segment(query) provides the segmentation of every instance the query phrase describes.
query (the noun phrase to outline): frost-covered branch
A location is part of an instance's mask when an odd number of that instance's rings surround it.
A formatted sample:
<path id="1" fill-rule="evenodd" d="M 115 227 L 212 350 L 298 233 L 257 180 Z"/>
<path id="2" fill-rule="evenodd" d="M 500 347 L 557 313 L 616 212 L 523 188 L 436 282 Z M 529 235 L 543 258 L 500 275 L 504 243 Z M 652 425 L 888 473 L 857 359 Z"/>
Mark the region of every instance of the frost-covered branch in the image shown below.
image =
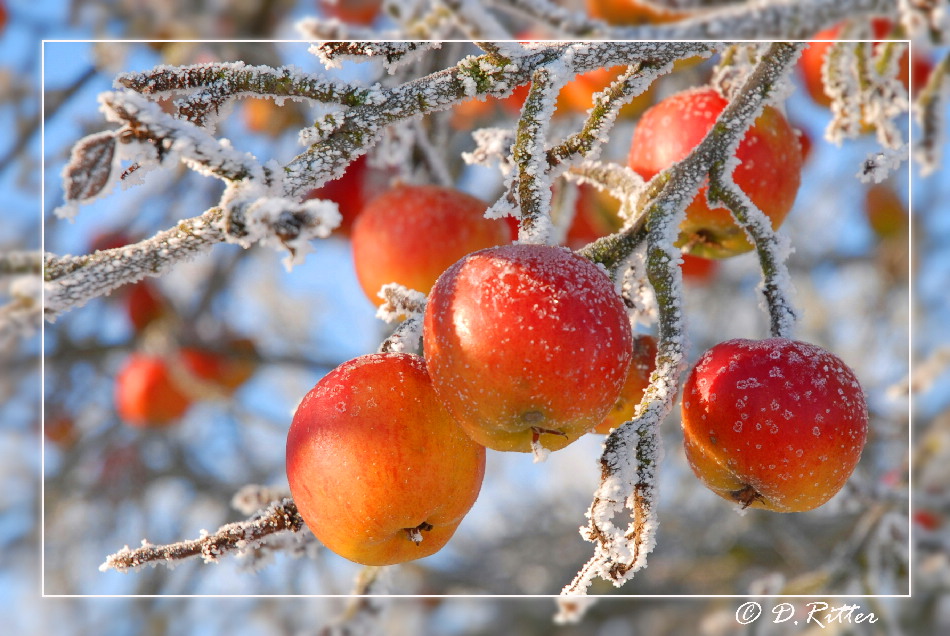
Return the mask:
<path id="1" fill-rule="evenodd" d="M 201 64 L 178 67 L 160 67 L 151 71 L 120 74 L 115 81 L 116 88 L 125 88 L 159 99 L 185 94 L 176 103 L 179 113 L 185 118 L 200 126 L 211 124 L 210 115 L 217 115 L 229 99 L 254 96 L 301 99 L 344 106 L 359 105 L 373 99 L 373 89 L 350 85 L 324 77 L 304 72 L 294 67 L 251 66 L 241 62 Z"/>
<path id="2" fill-rule="evenodd" d="M 277 197 L 254 196 L 255 188 L 245 198 L 236 193 L 230 198 L 227 208 L 214 207 L 197 217 L 181 221 L 175 227 L 133 244 L 80 256 L 57 256 L 48 252 L 44 259 L 44 280 L 45 318 L 51 321 L 66 311 L 81 306 L 94 297 L 105 295 L 123 285 L 136 282 L 147 276 L 161 276 L 181 261 L 188 260 L 209 249 L 215 243 L 229 241 L 249 246 L 252 242 L 276 243 L 288 251 L 287 266 L 299 260 L 309 248 L 309 240 L 327 236 L 341 219 L 335 204 L 313 199 L 299 203 Z"/>
<path id="3" fill-rule="evenodd" d="M 518 170 L 518 182 L 517 191 L 521 216 L 518 239 L 525 243 L 547 244 L 551 242 L 553 228 L 550 215 L 551 185 L 545 149 L 548 128 L 554 112 L 556 98 L 566 74 L 563 69 L 553 69 L 542 67 L 534 72 L 530 91 L 525 101 L 517 128 L 513 154 L 513 158 Z"/>
<path id="4" fill-rule="evenodd" d="M 284 169 L 290 194 L 297 194 L 338 175 L 341 167 L 363 152 L 381 136 L 386 126 L 403 120 L 446 109 L 466 99 L 478 96 L 508 97 L 515 87 L 530 81 L 535 70 L 559 60 L 568 66 L 566 72 L 574 74 L 639 61 L 646 64 L 664 64 L 669 61 L 723 48 L 718 43 L 682 45 L 682 50 L 673 44 L 644 42 L 602 42 L 598 43 L 560 43 L 524 49 L 520 56 L 507 56 L 494 53 L 467 57 L 454 66 L 389 89 L 382 89 L 379 100 L 324 118 L 310 147 L 291 161 Z"/>
<path id="5" fill-rule="evenodd" d="M 105 295 L 124 284 L 136 282 L 149 275 L 157 276 L 166 272 L 179 261 L 189 259 L 209 249 L 211 245 L 223 240 L 223 232 L 219 223 L 223 216 L 221 208 L 212 208 L 201 215 L 181 222 L 176 226 L 137 243 L 118 248 L 103 250 L 84 256 L 58 256 L 46 253 L 44 265 L 44 295 L 46 320 L 52 320 L 70 309 L 80 306 L 95 296 Z"/>
<path id="6" fill-rule="evenodd" d="M 756 2 L 738 2 L 721 7 L 697 11 L 692 15 L 670 16 L 683 18 L 672 22 L 634 26 L 613 26 L 561 8 L 546 0 L 490 0 L 491 4 L 503 10 L 511 10 L 545 24 L 568 36 L 596 39 L 640 40 L 711 40 L 724 38 L 769 40 L 778 39 L 807 39 L 817 32 L 845 19 L 874 16 L 898 17 L 898 4 L 892 0 L 768 0 Z"/>
<path id="7" fill-rule="evenodd" d="M 584 594 L 597 575 L 620 586 L 646 564 L 646 557 L 655 544 L 656 520 L 656 466 L 659 460 L 659 425 L 671 410 L 679 387 L 679 378 L 684 368 L 687 340 L 682 303 L 682 275 L 677 264 L 681 255 L 674 245 L 687 206 L 694 197 L 713 166 L 724 163 L 732 157 L 747 131 L 792 67 L 800 51 L 801 45 L 779 43 L 771 46 L 735 97 L 721 114 L 712 129 L 688 157 L 655 177 L 664 185 L 647 209 L 647 275 L 656 295 L 659 312 L 659 338 L 656 370 L 633 419 L 608 435 L 600 462 L 602 471 L 601 482 L 588 512 L 589 525 L 581 530 L 583 536 L 595 544 L 594 555 L 562 592 L 566 596 Z M 629 521 L 624 528 L 613 521 L 619 515 L 629 515 Z"/>
<path id="8" fill-rule="evenodd" d="M 310 52 L 317 56 L 327 68 L 338 67 L 342 61 L 364 62 L 381 59 L 386 67 L 391 71 L 397 67 L 414 61 L 434 50 L 441 48 L 441 42 L 434 41 L 422 42 L 357 41 L 335 41 L 316 44 L 310 48 Z"/>
<path id="9" fill-rule="evenodd" d="M 407 288 L 397 283 L 389 283 L 384 285 L 378 295 L 385 302 L 378 308 L 376 317 L 389 323 L 401 322 L 393 332 L 379 347 L 379 352 L 414 352 L 420 349 L 422 334 L 422 322 L 427 300 L 426 296 L 421 292 Z"/>
<path id="10" fill-rule="evenodd" d="M 39 275 L 42 270 L 42 254 L 38 251 L 12 251 L 10 252 L 0 252 L 0 277 L 4 276 L 32 274 Z"/>
<path id="11" fill-rule="evenodd" d="M 719 165 L 712 171 L 709 192 L 710 202 L 719 201 L 729 209 L 738 225 L 744 229 L 755 246 L 759 259 L 763 278 L 762 289 L 770 319 L 770 332 L 773 337 L 791 337 L 798 314 L 789 297 L 793 285 L 785 263 L 791 247 L 787 238 L 778 234 L 774 231 L 768 218 L 734 182 L 723 166 Z"/>
<path id="12" fill-rule="evenodd" d="M 143 540 L 142 546 L 133 550 L 127 547 L 109 556 L 99 569 L 105 571 L 113 569 L 123 573 L 146 565 L 173 565 L 179 561 L 200 555 L 206 564 L 216 562 L 224 555 L 235 552 L 239 555 L 250 553 L 259 548 L 269 537 L 286 532 L 297 533 L 306 526 L 292 499 L 286 498 L 262 510 L 250 520 L 224 525 L 212 534 L 203 534 L 202 538 L 165 545 L 152 545 Z"/>
<path id="13" fill-rule="evenodd" d="M 153 147 L 156 159 L 160 162 L 173 158 L 179 158 L 200 172 L 228 181 L 238 181 L 251 178 L 263 181 L 265 177 L 264 170 L 252 155 L 234 149 L 193 124 L 176 118 L 164 112 L 157 103 L 149 100 L 133 92 L 113 92 L 100 95 L 101 107 L 108 120 L 124 125 L 116 134 L 119 144 L 136 142 Z"/>
<path id="14" fill-rule="evenodd" d="M 940 154 L 945 138 L 946 123 L 945 118 L 946 106 L 950 92 L 950 53 L 946 53 L 934 68 L 926 84 L 919 94 L 914 107 L 915 118 L 920 127 L 921 135 L 915 146 L 915 159 L 920 163 L 923 175 L 929 175 L 936 171 L 940 162 Z"/>

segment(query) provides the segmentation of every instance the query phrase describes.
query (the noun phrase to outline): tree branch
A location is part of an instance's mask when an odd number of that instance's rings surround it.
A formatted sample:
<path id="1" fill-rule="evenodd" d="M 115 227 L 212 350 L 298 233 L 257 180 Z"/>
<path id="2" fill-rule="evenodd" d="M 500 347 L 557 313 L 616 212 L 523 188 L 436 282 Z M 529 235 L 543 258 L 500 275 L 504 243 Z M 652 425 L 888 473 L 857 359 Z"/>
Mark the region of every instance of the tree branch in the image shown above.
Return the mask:
<path id="1" fill-rule="evenodd" d="M 646 556 L 654 547 L 656 528 L 655 468 L 659 458 L 659 425 L 671 410 L 679 387 L 679 378 L 684 368 L 687 340 L 682 303 L 682 273 L 677 265 L 680 255 L 674 244 L 687 206 L 714 165 L 727 162 L 734 154 L 747 131 L 766 104 L 773 90 L 791 69 L 801 50 L 801 44 L 773 44 L 702 142 L 685 159 L 655 177 L 665 184 L 647 208 L 647 275 L 656 295 L 659 308 L 659 338 L 656 370 L 633 419 L 616 429 L 607 438 L 601 460 L 601 482 L 588 512 L 589 523 L 581 535 L 596 545 L 594 555 L 561 594 L 567 596 L 584 594 L 597 575 L 620 586 L 646 564 Z M 613 523 L 615 515 L 629 513 L 630 521 L 624 529 Z"/>
<path id="2" fill-rule="evenodd" d="M 114 570 L 125 572 L 147 565 L 170 564 L 200 555 L 206 563 L 217 562 L 220 557 L 232 552 L 242 555 L 258 550 L 268 537 L 285 532 L 297 533 L 306 526 L 292 499 L 286 498 L 262 510 L 250 520 L 224 525 L 212 534 L 204 534 L 201 538 L 165 545 L 151 545 L 144 541 L 142 546 L 134 550 L 127 547 L 107 557 L 105 562 L 99 567 L 100 571 Z"/>

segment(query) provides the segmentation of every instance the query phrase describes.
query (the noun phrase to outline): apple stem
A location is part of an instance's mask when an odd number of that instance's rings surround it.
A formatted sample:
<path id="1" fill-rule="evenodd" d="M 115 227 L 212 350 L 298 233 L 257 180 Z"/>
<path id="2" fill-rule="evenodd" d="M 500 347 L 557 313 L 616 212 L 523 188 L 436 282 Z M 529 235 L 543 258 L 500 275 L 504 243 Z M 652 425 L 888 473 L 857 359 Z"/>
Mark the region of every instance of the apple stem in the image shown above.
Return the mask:
<path id="1" fill-rule="evenodd" d="M 405 528 L 404 530 L 411 541 L 418 546 L 422 543 L 423 539 L 422 531 L 430 531 L 433 529 L 433 525 L 424 521 L 419 526 L 412 528 Z"/>

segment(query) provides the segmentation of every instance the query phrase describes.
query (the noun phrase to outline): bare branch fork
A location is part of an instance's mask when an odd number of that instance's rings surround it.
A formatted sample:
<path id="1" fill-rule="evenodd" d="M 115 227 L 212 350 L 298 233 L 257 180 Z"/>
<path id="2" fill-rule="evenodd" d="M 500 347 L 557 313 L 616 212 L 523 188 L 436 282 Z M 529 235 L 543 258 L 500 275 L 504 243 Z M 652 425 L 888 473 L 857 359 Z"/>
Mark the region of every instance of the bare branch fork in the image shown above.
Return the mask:
<path id="1" fill-rule="evenodd" d="M 775 87 L 788 73 L 800 53 L 801 45 L 779 43 L 772 45 L 706 137 L 688 157 L 655 177 L 649 186 L 661 188 L 647 208 L 647 275 L 656 293 L 660 315 L 657 367 L 634 418 L 617 429 L 607 438 L 601 460 L 601 482 L 587 515 L 590 523 L 582 531 L 582 536 L 595 543 L 595 554 L 561 593 L 567 597 L 585 594 L 596 576 L 620 586 L 646 564 L 646 557 L 655 545 L 656 519 L 656 467 L 660 455 L 658 426 L 672 409 L 685 361 L 686 333 L 681 302 L 681 273 L 677 265 L 680 251 L 673 246 L 686 208 L 715 166 L 727 164 L 750 126 L 766 104 Z M 613 518 L 625 512 L 631 518 L 625 528 L 616 525 Z M 754 240 L 768 239 L 772 228 L 757 228 Z M 779 257 L 776 266 L 783 262 Z"/>

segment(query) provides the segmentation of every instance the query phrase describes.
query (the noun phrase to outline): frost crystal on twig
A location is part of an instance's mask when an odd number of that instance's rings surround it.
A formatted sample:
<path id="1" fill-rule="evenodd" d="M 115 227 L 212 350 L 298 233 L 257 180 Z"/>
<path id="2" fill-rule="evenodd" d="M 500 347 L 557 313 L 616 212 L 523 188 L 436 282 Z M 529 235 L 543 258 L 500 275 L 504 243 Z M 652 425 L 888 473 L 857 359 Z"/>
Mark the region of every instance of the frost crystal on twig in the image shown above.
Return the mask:
<path id="1" fill-rule="evenodd" d="M 334 68 L 339 67 L 342 61 L 366 62 L 382 58 L 386 70 L 391 74 L 399 67 L 414 62 L 428 53 L 441 47 L 441 42 L 434 41 L 422 42 L 351 41 L 345 42 L 329 42 L 315 45 L 310 48 L 310 52 L 317 56 L 327 68 Z"/>

